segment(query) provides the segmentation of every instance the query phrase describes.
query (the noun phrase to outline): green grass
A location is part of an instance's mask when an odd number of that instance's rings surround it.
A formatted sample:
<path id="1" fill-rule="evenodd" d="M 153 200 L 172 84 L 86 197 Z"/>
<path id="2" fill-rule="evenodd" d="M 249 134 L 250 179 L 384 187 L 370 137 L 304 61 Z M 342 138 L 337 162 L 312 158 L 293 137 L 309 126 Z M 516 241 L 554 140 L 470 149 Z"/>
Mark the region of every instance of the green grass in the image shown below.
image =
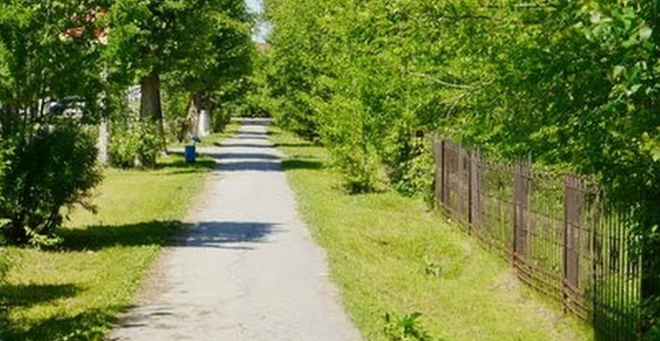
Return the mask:
<path id="1" fill-rule="evenodd" d="M 197 144 L 197 146 L 202 147 L 208 147 L 219 146 L 222 140 L 232 136 L 239 132 L 241 125 L 241 121 L 236 119 L 232 119 L 230 123 L 226 126 L 223 132 L 219 133 L 214 133 L 208 136 L 201 138 L 202 142 Z M 170 144 L 170 148 L 180 148 L 187 145 L 191 145 L 191 141 L 185 141 L 181 143 L 174 143 Z"/>
<path id="2" fill-rule="evenodd" d="M 366 340 L 388 340 L 383 332 L 385 313 L 392 312 L 398 316 L 414 312 L 422 313 L 421 323 L 434 337 L 449 341 L 545 341 L 592 340 L 593 336 L 590 330 L 573 319 L 562 315 L 538 296 L 518 282 L 508 264 L 495 254 L 479 246 L 477 242 L 456 228 L 445 223 L 438 213 L 426 211 L 419 200 L 403 197 L 392 191 L 360 195 L 348 195 L 341 185 L 341 176 L 333 169 L 326 167 L 329 155 L 323 148 L 312 145 L 276 128 L 272 128 L 272 139 L 287 156 L 283 166 L 297 195 L 298 206 L 314 237 L 327 251 L 333 280 L 338 284 L 344 305 Z"/>
<path id="3" fill-rule="evenodd" d="M 12 265 L 0 287 L 0 339 L 4 341 L 19 340 L 45 340 L 49 341 L 70 340 L 101 340 L 115 315 L 131 302 L 131 298 L 146 271 L 156 258 L 161 249 L 181 227 L 180 221 L 184 216 L 194 196 L 200 188 L 211 163 L 205 160 L 193 166 L 186 165 L 178 155 L 164 159 L 158 169 L 150 171 L 109 170 L 95 200 L 98 207 L 98 215 L 75 209 L 65 229 L 60 231 L 65 241 L 54 250 L 41 250 L 26 248 L 11 248 L 7 249 Z"/>

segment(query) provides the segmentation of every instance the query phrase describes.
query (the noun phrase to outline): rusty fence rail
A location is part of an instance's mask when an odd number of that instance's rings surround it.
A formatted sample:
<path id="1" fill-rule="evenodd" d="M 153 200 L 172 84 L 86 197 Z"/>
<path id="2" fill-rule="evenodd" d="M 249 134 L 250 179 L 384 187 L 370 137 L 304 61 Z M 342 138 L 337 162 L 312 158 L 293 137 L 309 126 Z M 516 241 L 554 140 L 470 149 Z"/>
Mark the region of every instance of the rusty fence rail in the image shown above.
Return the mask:
<path id="1" fill-rule="evenodd" d="M 598 340 L 627 341 L 639 339 L 641 292 L 640 261 L 630 253 L 631 213 L 605 207 L 599 187 L 588 178 L 572 175 L 561 175 L 533 170 L 528 162 L 520 162 L 513 164 L 491 161 L 481 156 L 478 150 L 465 148 L 447 139 L 435 141 L 436 171 L 435 199 L 449 217 L 487 245 L 500 251 L 510 262 L 523 282 L 561 303 L 565 311 L 593 324 Z"/>

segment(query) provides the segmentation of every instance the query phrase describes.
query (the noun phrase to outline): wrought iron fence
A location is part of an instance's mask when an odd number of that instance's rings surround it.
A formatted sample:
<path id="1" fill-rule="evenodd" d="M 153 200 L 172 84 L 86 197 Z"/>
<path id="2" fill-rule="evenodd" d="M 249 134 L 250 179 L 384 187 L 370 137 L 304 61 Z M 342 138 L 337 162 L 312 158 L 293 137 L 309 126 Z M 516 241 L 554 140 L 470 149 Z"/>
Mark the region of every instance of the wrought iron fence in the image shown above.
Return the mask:
<path id="1" fill-rule="evenodd" d="M 565 311 L 593 324 L 599 340 L 626 341 L 640 339 L 641 276 L 639 259 L 631 253 L 631 212 L 605 205 L 601 191 L 594 181 L 584 177 L 536 171 L 526 162 L 511 164 L 489 160 L 481 155 L 478 150 L 465 148 L 444 138 L 435 142 L 436 168 L 436 200 L 448 216 L 486 244 L 500 251 L 510 262 L 523 282 L 561 303 Z"/>

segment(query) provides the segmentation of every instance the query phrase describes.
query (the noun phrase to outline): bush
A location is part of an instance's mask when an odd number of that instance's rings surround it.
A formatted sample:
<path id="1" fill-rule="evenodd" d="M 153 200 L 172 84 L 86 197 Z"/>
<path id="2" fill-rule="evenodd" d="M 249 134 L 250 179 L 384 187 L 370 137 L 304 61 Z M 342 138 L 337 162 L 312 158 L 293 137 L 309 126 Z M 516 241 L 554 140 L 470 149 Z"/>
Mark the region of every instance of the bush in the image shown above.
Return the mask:
<path id="1" fill-rule="evenodd" d="M 228 124 L 231 122 L 231 113 L 230 108 L 226 107 L 227 106 L 223 106 L 211 112 L 211 128 L 213 132 L 218 133 L 223 132 Z"/>
<path id="2" fill-rule="evenodd" d="M 176 90 L 172 85 L 165 82 L 165 90 L 163 96 L 163 101 L 164 105 L 163 112 L 166 121 L 167 135 L 168 139 L 180 142 L 185 141 L 188 128 L 188 121 L 187 116 L 190 99 L 188 95 L 183 92 Z"/>
<path id="3" fill-rule="evenodd" d="M 399 124 L 394 127 L 389 135 L 384 139 L 382 152 L 388 172 L 389 179 L 399 193 L 408 196 L 421 196 L 425 201 L 430 203 L 433 198 L 434 170 L 435 162 L 432 143 L 430 138 L 420 131 L 414 132 L 404 124 Z"/>
<path id="4" fill-rule="evenodd" d="M 0 281 L 1 283 L 10 265 L 10 261 L 6 250 L 2 249 L 0 249 Z M 0 222 L 1 225 L 3 223 L 1 222 Z"/>
<path id="5" fill-rule="evenodd" d="M 81 128 L 72 123 L 60 122 L 58 125 L 43 127 L 32 135 L 30 139 L 13 139 L 12 153 L 7 156 L 0 189 L 0 219 L 7 220 L 1 231 L 8 242 L 22 244 L 32 241 L 48 242 L 48 238 L 54 229 L 60 226 L 63 220 L 60 210 L 63 206 L 79 204 L 86 208 L 94 209 L 89 202 L 90 192 L 102 179 L 100 169 L 96 166 L 97 152 L 95 139 Z"/>
<path id="6" fill-rule="evenodd" d="M 110 142 L 109 151 L 111 164 L 115 166 L 123 168 L 142 167 L 150 168 L 155 167 L 157 157 L 161 149 L 161 140 L 150 122 L 138 121 L 129 121 L 127 125 L 123 127 L 117 127 Z"/>
<path id="7" fill-rule="evenodd" d="M 315 102 L 316 107 L 321 116 L 321 140 L 329 149 L 335 165 L 342 170 L 345 180 L 345 184 L 351 193 L 369 192 L 378 188 L 383 181 L 382 163 L 376 152 L 379 148 L 372 137 L 372 126 L 368 120 L 364 120 L 361 103 L 344 98 L 336 96 L 331 103 Z"/>
<path id="8" fill-rule="evenodd" d="M 0 283 L 1 283 L 10 265 L 9 260 L 6 249 L 0 247 Z M 9 221 L 5 219 L 0 219 L 0 228 L 4 227 Z M 0 245 L 4 244 L 3 238 L 0 238 Z"/>
<path id="9" fill-rule="evenodd" d="M 255 118 L 267 118 L 271 116 L 269 110 L 263 105 L 259 102 L 260 98 L 256 96 L 248 96 L 245 101 L 238 107 L 236 111 L 236 115 L 240 117 Z"/>
<path id="10" fill-rule="evenodd" d="M 390 313 L 385 314 L 384 318 L 385 326 L 383 330 L 388 340 L 393 341 L 430 341 L 435 339 L 420 325 L 419 319 L 423 314 L 416 312 L 414 313 L 404 315 L 398 318 L 393 317 Z M 442 339 L 437 339 L 438 341 L 442 341 Z"/>

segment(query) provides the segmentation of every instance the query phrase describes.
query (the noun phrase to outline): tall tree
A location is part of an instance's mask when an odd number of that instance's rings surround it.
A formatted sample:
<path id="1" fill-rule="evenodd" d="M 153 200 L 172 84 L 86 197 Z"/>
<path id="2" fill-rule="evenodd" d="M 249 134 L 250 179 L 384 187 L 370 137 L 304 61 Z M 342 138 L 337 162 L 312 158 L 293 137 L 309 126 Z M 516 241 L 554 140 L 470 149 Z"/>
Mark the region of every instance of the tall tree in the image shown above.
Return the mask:
<path id="1" fill-rule="evenodd" d="M 204 7 L 199 8 L 199 15 L 193 19 L 197 22 L 188 26 L 194 27 L 194 34 L 197 38 L 191 48 L 189 57 L 178 61 L 170 78 L 176 90 L 189 94 L 189 101 L 187 123 L 188 134 L 196 135 L 200 111 L 205 110 L 211 117 L 217 103 L 217 92 L 222 90 L 225 85 L 247 76 L 250 72 L 254 47 L 250 35 L 254 18 L 248 12 L 244 0 L 211 0 L 204 3 Z"/>
<path id="2" fill-rule="evenodd" d="M 97 123 L 99 118 L 98 99 L 101 89 L 101 69 L 99 60 L 103 46 L 99 40 L 100 24 L 97 20 L 103 11 L 94 1 L 17 0 L 0 4 L 0 142 L 3 148 L 0 200 L 0 219 L 6 222 L 2 227 L 5 237 L 11 242 L 22 243 L 41 238 L 60 225 L 63 218 L 60 212 L 62 206 L 77 203 L 86 206 L 90 191 L 100 180 L 100 175 L 95 166 L 96 150 L 93 140 L 84 130 L 84 125 Z"/>
<path id="3" fill-rule="evenodd" d="M 140 113 L 143 118 L 152 120 L 159 134 L 163 136 L 164 132 L 161 99 L 161 76 L 172 71 L 183 60 L 193 57 L 196 52 L 195 46 L 198 42 L 199 23 L 198 17 L 205 15 L 203 10 L 209 2 L 205 0 L 116 0 L 110 10 L 112 17 L 110 39 L 111 50 L 114 57 L 110 71 L 118 74 L 117 78 L 129 83 L 136 77 L 140 82 L 142 97 L 140 105 Z"/>
<path id="4" fill-rule="evenodd" d="M 645 333 L 654 337 L 649 331 L 660 315 L 660 233 L 660 123 L 658 104 L 660 88 L 660 10 L 657 0 L 608 1 L 428 0 L 266 0 L 267 16 L 274 28 L 271 38 L 274 59 L 271 83 L 275 117 L 285 125 L 308 136 L 318 135 L 329 148 L 353 189 L 368 190 L 384 178 L 405 189 L 415 186 L 418 176 L 431 176 L 432 170 L 416 172 L 416 167 L 427 153 L 419 151 L 418 135 L 440 129 L 443 134 L 509 159 L 532 157 L 544 166 L 599 176 L 610 203 L 616 203 L 620 211 L 635 212 L 629 226 L 631 257 L 641 257 L 643 279 L 640 287 L 646 309 Z"/>

